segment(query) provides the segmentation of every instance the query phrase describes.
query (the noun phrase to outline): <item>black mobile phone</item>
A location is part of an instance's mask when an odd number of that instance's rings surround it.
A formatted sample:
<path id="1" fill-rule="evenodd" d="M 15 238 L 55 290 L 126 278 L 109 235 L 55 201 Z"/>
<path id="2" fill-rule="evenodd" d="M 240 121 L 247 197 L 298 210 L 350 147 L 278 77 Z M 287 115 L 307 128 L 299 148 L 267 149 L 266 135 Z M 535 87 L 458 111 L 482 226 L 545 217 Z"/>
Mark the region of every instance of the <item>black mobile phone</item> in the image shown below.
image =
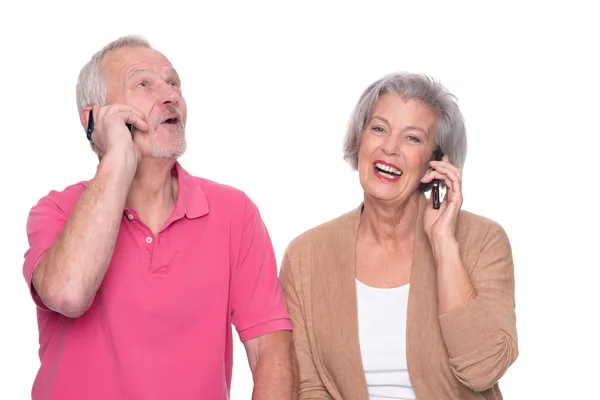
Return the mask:
<path id="1" fill-rule="evenodd" d="M 94 130 L 94 123 L 93 112 L 90 108 L 90 110 L 88 118 L 88 123 L 86 131 L 87 139 L 88 141 L 92 141 L 92 134 Z"/>
<path id="2" fill-rule="evenodd" d="M 433 208 L 435 209 L 439 209 L 441 204 L 440 199 L 440 187 L 441 183 L 439 179 L 434 179 L 432 182 L 432 191 L 431 195 L 433 199 Z M 437 161 L 441 161 L 444 154 L 439 148 L 435 150 L 434 156 L 434 160 Z"/>
<path id="3" fill-rule="evenodd" d="M 90 110 L 88 120 L 88 124 L 86 132 L 87 137 L 88 141 L 91 141 L 93 130 L 94 132 L 94 123 L 93 112 L 94 111 Z M 134 127 L 132 124 L 126 123 L 126 127 L 127 127 L 131 134 L 133 140 Z"/>

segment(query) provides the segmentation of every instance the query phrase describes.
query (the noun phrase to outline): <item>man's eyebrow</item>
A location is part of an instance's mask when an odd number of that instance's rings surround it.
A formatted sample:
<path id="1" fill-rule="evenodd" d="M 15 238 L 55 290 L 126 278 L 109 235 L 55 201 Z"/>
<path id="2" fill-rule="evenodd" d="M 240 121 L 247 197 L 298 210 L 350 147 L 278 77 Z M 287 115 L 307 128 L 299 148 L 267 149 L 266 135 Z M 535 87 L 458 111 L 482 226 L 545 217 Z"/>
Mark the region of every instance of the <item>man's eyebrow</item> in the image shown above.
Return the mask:
<path id="1" fill-rule="evenodd" d="M 131 79 L 133 76 L 144 73 L 148 72 L 148 69 L 144 68 L 140 68 L 132 71 L 128 74 L 127 79 Z M 174 75 L 179 81 L 180 79 L 180 78 L 177 72 L 174 68 L 170 68 L 167 73 L 167 75 Z"/>
<path id="2" fill-rule="evenodd" d="M 143 68 L 139 68 L 141 69 L 136 69 L 132 71 L 128 74 L 127 79 L 129 79 L 138 74 L 145 73 L 143 72 L 148 72 L 148 70 Z"/>
<path id="3" fill-rule="evenodd" d="M 174 75 L 179 81 L 180 79 L 180 78 L 177 72 L 174 68 L 170 68 L 168 72 L 170 73 L 168 74 Z"/>

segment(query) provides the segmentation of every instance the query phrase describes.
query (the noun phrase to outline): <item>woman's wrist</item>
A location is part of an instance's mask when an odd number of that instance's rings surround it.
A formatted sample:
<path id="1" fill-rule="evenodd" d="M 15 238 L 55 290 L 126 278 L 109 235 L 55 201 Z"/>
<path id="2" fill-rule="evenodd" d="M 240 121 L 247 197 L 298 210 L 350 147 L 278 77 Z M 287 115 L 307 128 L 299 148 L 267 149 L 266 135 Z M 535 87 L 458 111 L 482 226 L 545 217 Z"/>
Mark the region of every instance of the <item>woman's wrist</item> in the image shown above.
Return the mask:
<path id="1" fill-rule="evenodd" d="M 446 260 L 451 261 L 455 261 L 457 258 L 460 259 L 459 250 L 459 244 L 453 235 L 435 235 L 430 238 L 430 242 L 433 254 L 437 264 L 444 263 L 442 262 Z"/>

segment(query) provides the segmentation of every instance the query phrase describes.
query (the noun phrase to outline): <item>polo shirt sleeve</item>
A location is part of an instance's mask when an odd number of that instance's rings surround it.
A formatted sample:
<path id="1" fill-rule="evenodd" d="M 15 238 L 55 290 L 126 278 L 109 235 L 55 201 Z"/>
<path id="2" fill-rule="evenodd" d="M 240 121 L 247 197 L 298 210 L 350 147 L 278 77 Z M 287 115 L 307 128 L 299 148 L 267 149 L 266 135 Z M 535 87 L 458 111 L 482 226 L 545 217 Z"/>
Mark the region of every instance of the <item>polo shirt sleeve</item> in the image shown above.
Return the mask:
<path id="1" fill-rule="evenodd" d="M 35 291 L 32 284 L 33 274 L 36 267 L 46 252 L 50 250 L 65 224 L 67 217 L 63 211 L 53 199 L 50 195 L 43 198 L 31 209 L 27 219 L 26 230 L 29 246 L 25 253 L 24 257 L 23 274 L 30 291 L 32 297 L 37 307 L 45 310 L 49 310 Z"/>
<path id="2" fill-rule="evenodd" d="M 277 263 L 269 234 L 257 208 L 250 200 L 245 211 L 246 218 L 242 232 L 237 263 L 232 274 L 231 308 L 232 316 L 232 322 L 238 332 L 241 341 L 246 341 L 275 331 L 292 329 L 289 315 L 277 273 Z"/>

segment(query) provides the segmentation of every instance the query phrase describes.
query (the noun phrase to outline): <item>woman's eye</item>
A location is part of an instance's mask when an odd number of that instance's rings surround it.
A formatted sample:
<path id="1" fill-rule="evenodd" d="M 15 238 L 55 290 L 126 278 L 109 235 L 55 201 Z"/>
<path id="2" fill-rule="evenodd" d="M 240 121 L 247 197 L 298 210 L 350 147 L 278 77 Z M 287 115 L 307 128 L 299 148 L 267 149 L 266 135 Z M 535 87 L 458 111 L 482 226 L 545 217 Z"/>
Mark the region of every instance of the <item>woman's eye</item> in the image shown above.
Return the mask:
<path id="1" fill-rule="evenodd" d="M 409 135 L 408 138 L 409 140 L 414 142 L 416 143 L 420 143 L 422 142 L 420 138 L 416 136 L 412 135 Z"/>
<path id="2" fill-rule="evenodd" d="M 374 132 L 379 133 L 384 133 L 385 131 L 383 127 L 377 126 L 375 126 L 371 128 Z"/>

